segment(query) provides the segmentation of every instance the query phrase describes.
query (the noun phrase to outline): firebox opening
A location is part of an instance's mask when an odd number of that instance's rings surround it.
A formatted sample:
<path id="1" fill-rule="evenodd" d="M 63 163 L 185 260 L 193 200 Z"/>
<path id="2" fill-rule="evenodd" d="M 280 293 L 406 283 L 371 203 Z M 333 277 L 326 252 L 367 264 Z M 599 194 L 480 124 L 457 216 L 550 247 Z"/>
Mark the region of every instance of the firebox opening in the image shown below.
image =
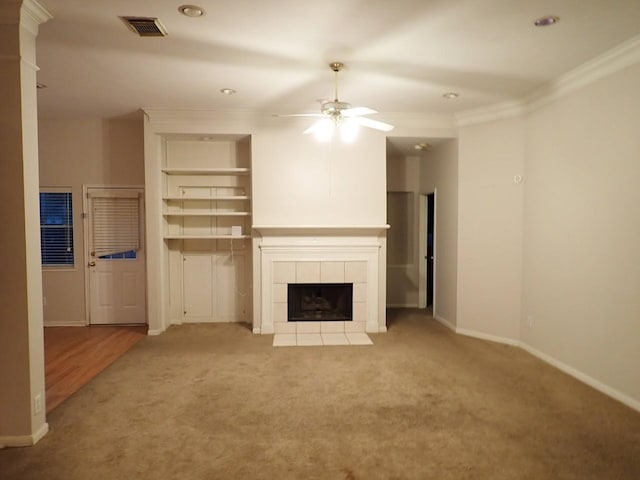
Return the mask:
<path id="1" fill-rule="evenodd" d="M 288 321 L 352 321 L 352 309 L 353 283 L 337 283 L 335 284 L 288 284 Z"/>

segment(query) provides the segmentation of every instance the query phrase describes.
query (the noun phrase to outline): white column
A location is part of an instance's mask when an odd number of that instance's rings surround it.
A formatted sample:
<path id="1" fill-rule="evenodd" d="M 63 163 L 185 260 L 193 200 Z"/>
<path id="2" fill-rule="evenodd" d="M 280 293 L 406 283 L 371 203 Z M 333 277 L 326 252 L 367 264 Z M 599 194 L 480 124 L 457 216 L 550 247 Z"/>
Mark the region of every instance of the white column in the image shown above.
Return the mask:
<path id="1" fill-rule="evenodd" d="M 45 415 L 45 401 L 42 289 L 39 218 L 39 184 L 35 44 L 39 25 L 52 17 L 36 2 L 29 0 L 23 2 L 4 0 L 0 3 L 0 96 L 0 202 L 2 206 L 2 233 L 0 237 L 0 251 L 3 255 L 0 282 L 0 446 L 23 446 L 35 444 L 48 430 Z"/>

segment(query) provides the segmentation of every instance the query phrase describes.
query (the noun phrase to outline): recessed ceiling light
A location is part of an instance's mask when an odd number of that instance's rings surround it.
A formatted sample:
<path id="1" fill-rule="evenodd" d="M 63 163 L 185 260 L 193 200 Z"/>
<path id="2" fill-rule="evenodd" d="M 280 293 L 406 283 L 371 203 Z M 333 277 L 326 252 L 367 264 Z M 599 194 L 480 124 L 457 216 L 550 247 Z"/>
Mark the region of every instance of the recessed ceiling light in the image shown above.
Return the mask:
<path id="1" fill-rule="evenodd" d="M 443 97 L 447 99 L 454 99 L 459 97 L 459 94 L 454 92 L 448 92 L 444 94 L 443 93 Z"/>
<path id="2" fill-rule="evenodd" d="M 221 90 L 220 88 L 220 93 L 227 95 L 232 95 L 236 93 L 237 92 L 233 89 L 229 88 L 222 88 Z"/>
<path id="3" fill-rule="evenodd" d="M 544 16 L 539 18 L 535 20 L 534 25 L 539 27 L 548 26 L 552 25 L 558 22 L 561 19 L 557 16 L 550 15 L 548 16 Z"/>
<path id="4" fill-rule="evenodd" d="M 203 16 L 205 13 L 204 9 L 198 6 L 192 5 L 183 5 L 178 8 L 178 10 L 180 13 L 186 16 L 194 18 Z"/>
<path id="5" fill-rule="evenodd" d="M 421 143 L 414 145 L 414 149 L 418 151 L 422 151 L 426 150 L 430 148 L 430 144 L 425 142 L 423 143 Z"/>

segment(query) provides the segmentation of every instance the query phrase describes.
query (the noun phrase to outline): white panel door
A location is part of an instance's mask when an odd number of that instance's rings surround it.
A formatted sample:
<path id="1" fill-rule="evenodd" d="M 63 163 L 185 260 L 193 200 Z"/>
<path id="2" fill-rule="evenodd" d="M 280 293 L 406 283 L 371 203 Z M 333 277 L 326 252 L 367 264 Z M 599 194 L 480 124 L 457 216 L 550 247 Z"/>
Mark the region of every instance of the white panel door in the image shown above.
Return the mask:
<path id="1" fill-rule="evenodd" d="M 247 294 L 243 291 L 245 287 L 245 255 L 231 255 L 227 253 L 203 254 L 184 254 L 183 256 L 183 321 L 188 322 L 233 322 L 246 321 L 246 310 Z"/>
<path id="2" fill-rule="evenodd" d="M 186 322 L 209 322 L 215 311 L 215 299 L 212 294 L 214 290 L 214 279 L 212 259 L 211 255 L 195 254 L 184 254 L 183 259 L 183 317 Z"/>
<path id="3" fill-rule="evenodd" d="M 94 234 L 96 228 L 92 217 L 95 213 L 96 199 L 105 196 L 118 199 L 119 195 L 130 200 L 132 195 L 137 192 L 140 205 L 138 212 L 140 233 L 143 232 L 142 224 L 143 214 L 143 191 L 139 189 L 109 189 L 87 188 L 88 259 L 90 308 L 89 313 L 90 324 L 146 324 L 146 316 L 145 257 L 142 236 L 137 248 L 119 252 L 114 252 L 107 255 L 102 255 L 95 250 Z"/>
<path id="4" fill-rule="evenodd" d="M 216 282 L 217 286 L 216 293 L 218 309 L 216 321 L 225 322 L 232 322 L 245 321 L 245 306 L 246 298 L 244 273 L 245 272 L 244 255 L 220 254 L 216 256 Z"/>

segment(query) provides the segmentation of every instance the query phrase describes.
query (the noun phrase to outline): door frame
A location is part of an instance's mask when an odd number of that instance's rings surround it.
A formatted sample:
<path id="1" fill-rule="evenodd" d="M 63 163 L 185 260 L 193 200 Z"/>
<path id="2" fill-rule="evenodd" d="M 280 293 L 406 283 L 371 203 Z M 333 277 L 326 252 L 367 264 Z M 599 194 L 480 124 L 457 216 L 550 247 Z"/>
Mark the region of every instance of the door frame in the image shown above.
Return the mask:
<path id="1" fill-rule="evenodd" d="M 419 250 L 418 275 L 418 304 L 419 308 L 426 308 L 427 298 L 426 291 L 427 285 L 426 250 L 427 236 L 428 195 L 433 193 L 434 197 L 433 242 L 433 292 L 432 315 L 436 317 L 437 295 L 437 284 L 436 280 L 437 266 L 437 190 L 435 187 L 433 192 L 421 193 L 419 201 L 419 236 L 418 240 Z"/>
<path id="2" fill-rule="evenodd" d="M 85 306 L 85 326 L 90 326 L 91 293 L 90 288 L 90 271 L 89 262 L 91 261 L 89 240 L 88 207 L 88 195 L 89 189 L 113 190 L 124 189 L 138 190 L 142 193 L 140 198 L 145 202 L 145 189 L 144 185 L 112 185 L 90 184 L 83 184 L 82 189 L 82 212 L 83 240 L 84 284 Z M 146 206 L 143 202 L 143 209 L 141 212 L 141 220 L 142 224 L 141 235 L 141 240 L 144 246 L 144 250 L 145 270 L 144 274 L 146 279 L 147 262 L 146 253 L 146 228 L 145 213 Z M 145 280 L 145 321 L 148 326 L 148 311 L 147 286 Z"/>

